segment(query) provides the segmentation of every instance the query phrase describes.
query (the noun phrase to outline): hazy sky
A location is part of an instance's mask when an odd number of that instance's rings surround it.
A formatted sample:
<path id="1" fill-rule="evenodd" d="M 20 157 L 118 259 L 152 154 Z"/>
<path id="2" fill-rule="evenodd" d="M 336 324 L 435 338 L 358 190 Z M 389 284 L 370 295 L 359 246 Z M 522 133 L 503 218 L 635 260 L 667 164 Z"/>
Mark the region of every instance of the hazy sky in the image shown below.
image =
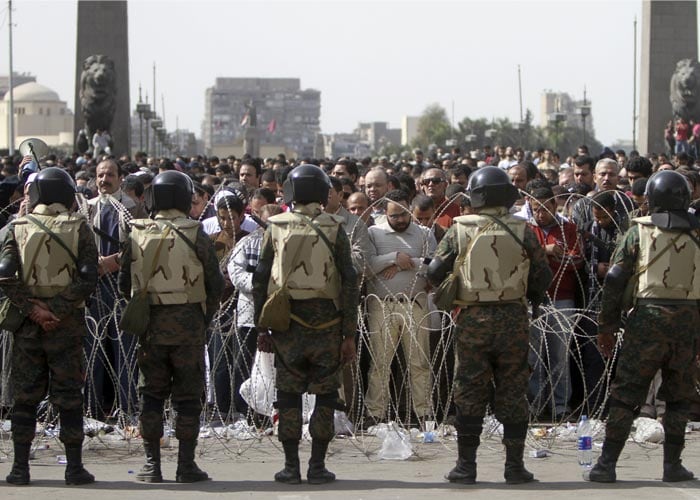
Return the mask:
<path id="1" fill-rule="evenodd" d="M 519 121 L 517 66 L 522 66 L 523 106 L 532 110 L 539 121 L 540 97 L 544 89 L 566 92 L 580 100 L 585 84 L 591 104 L 597 136 L 605 145 L 619 139 L 631 139 L 633 96 L 633 20 L 638 18 L 638 37 L 641 41 L 641 0 L 520 2 L 490 1 L 279 1 L 129 1 L 129 42 L 132 109 L 137 101 L 139 82 L 152 99 L 152 63 L 157 62 L 157 107 L 164 95 L 167 127 L 174 128 L 176 114 L 180 125 L 200 135 L 205 89 L 213 85 L 216 77 L 299 77 L 303 88 L 320 89 L 322 107 L 321 126 L 324 133 L 351 132 L 360 121 L 386 121 L 399 128 L 402 115 L 419 115 L 426 106 L 435 102 L 454 112 L 456 123 L 463 117 L 505 117 Z M 38 82 L 53 89 L 73 108 L 77 2 L 14 0 L 14 70 L 36 74 Z M 7 1 L 0 3 L 0 74 L 7 74 Z"/>

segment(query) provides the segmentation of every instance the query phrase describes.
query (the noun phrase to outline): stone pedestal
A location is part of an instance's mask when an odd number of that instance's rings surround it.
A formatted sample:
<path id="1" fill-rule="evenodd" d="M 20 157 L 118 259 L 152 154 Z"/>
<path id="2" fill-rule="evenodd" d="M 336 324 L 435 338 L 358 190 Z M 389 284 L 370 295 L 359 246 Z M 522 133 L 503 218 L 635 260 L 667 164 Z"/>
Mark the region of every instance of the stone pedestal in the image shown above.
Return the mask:
<path id="1" fill-rule="evenodd" d="M 660 153 L 665 151 L 664 130 L 666 123 L 673 117 L 669 96 L 670 80 L 678 61 L 685 58 L 698 59 L 697 1 L 643 1 L 641 56 L 639 123 L 638 149 L 643 154 L 650 152 Z"/>
<path id="2" fill-rule="evenodd" d="M 130 104 L 127 1 L 101 1 L 81 0 L 77 2 L 78 7 L 75 96 L 74 115 L 74 137 L 78 137 L 78 131 L 85 125 L 80 103 L 80 80 L 83 62 L 89 56 L 99 54 L 109 57 L 115 65 L 117 91 L 116 100 L 116 110 L 110 131 L 114 143 L 113 154 L 117 156 L 130 153 Z M 93 137 L 87 137 L 91 144 Z"/>
<path id="3" fill-rule="evenodd" d="M 244 138 L 243 148 L 244 154 L 248 154 L 254 158 L 258 158 L 260 155 L 260 130 L 251 127 L 245 129 Z"/>

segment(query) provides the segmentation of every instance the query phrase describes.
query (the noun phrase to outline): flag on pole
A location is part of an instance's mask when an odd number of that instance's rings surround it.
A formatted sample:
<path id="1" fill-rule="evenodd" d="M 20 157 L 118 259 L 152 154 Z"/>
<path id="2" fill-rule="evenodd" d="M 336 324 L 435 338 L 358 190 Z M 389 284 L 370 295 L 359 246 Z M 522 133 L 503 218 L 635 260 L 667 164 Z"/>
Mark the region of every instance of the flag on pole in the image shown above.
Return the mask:
<path id="1" fill-rule="evenodd" d="M 268 132 L 273 134 L 276 129 L 276 121 L 277 120 L 273 119 L 269 122 L 267 129 Z"/>

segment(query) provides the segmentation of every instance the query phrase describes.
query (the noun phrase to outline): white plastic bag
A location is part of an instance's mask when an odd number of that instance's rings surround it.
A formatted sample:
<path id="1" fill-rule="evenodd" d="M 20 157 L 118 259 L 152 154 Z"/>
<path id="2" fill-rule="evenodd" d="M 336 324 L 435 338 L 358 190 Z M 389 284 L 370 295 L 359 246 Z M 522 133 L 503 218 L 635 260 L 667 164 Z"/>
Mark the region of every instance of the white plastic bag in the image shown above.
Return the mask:
<path id="1" fill-rule="evenodd" d="M 243 382 L 239 390 L 240 395 L 253 410 L 260 414 L 268 416 L 272 416 L 274 410 L 273 405 L 275 398 L 275 378 L 276 372 L 274 366 L 274 354 L 256 351 L 254 360 L 251 371 L 251 377 Z"/>
<path id="2" fill-rule="evenodd" d="M 634 436 L 634 441 L 639 442 L 662 443 L 664 442 L 664 430 L 662 424 L 654 419 L 640 417 L 633 422 L 636 429 Z"/>
<path id="3" fill-rule="evenodd" d="M 382 447 L 379 452 L 378 457 L 384 460 L 404 460 L 412 456 L 413 452 L 410 440 L 410 435 L 406 431 L 402 429 L 395 423 L 391 422 L 388 426 L 387 431 L 382 443 Z"/>

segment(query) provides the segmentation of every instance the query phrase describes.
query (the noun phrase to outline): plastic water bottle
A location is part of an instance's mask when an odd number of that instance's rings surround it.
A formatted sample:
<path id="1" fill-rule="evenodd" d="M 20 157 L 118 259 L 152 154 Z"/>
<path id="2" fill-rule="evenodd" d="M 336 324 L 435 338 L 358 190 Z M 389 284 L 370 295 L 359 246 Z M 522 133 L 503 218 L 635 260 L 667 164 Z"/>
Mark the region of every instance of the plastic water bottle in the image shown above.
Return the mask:
<path id="1" fill-rule="evenodd" d="M 591 467 L 592 463 L 592 440 L 591 435 L 592 431 L 590 422 L 586 415 L 582 415 L 578 424 L 577 433 L 578 455 L 578 462 L 583 467 Z"/>

